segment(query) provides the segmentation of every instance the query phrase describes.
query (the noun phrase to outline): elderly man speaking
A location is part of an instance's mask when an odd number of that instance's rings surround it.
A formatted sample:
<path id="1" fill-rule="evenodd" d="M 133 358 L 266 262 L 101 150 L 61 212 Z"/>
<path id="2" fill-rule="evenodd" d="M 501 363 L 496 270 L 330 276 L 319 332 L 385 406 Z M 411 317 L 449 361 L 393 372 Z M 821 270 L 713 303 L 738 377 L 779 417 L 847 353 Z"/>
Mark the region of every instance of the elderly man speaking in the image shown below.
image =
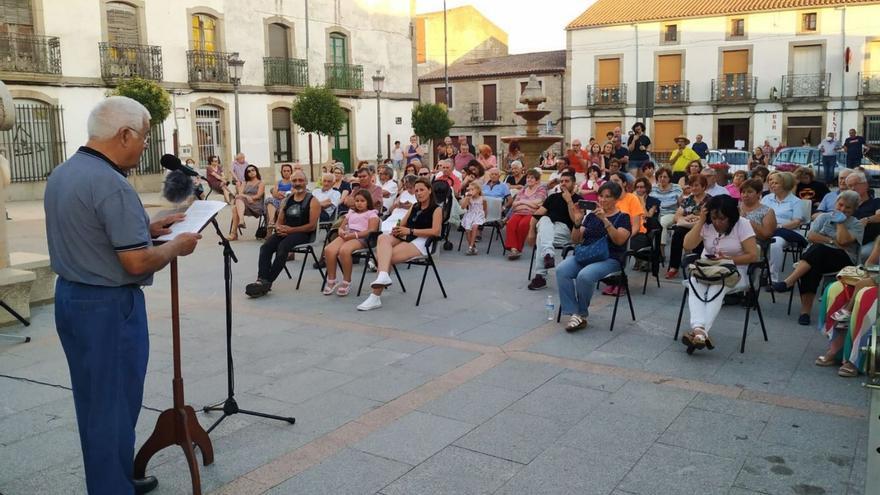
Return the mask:
<path id="1" fill-rule="evenodd" d="M 136 167 L 149 139 L 149 113 L 139 102 L 117 95 L 102 101 L 92 110 L 87 122 L 88 142 L 52 172 L 47 183 L 44 203 L 48 245 L 52 268 L 58 275 L 55 296 L 55 323 L 68 363 L 89 495 L 146 493 L 158 485 L 155 477 L 132 481 L 136 423 L 142 403 L 144 382 L 149 352 L 149 341 L 144 296 L 141 287 L 152 284 L 152 275 L 176 257 L 192 254 L 200 234 L 180 234 L 175 239 L 160 246 L 153 246 L 152 239 L 168 232 L 170 224 L 183 218 L 181 214 L 165 217 L 151 223 L 138 195 L 126 179 L 127 171 Z"/>

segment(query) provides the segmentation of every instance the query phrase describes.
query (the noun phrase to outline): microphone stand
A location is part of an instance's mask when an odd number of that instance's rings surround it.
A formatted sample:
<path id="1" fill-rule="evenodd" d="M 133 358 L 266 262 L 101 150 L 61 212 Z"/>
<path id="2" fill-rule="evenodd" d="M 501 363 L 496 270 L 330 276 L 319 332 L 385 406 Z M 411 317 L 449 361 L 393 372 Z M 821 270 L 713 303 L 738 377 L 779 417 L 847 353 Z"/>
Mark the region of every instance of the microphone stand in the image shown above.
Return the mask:
<path id="1" fill-rule="evenodd" d="M 207 413 L 213 411 L 222 411 L 223 415 L 214 422 L 207 431 L 209 433 L 217 427 L 226 417 L 236 414 L 242 414 L 283 421 L 294 424 L 296 420 L 292 417 L 285 417 L 241 409 L 234 397 L 234 369 L 232 351 L 232 280 L 231 262 L 239 262 L 227 238 L 223 235 L 215 217 L 211 221 L 220 240 L 219 244 L 223 246 L 224 268 L 226 324 L 227 378 L 227 398 L 216 404 L 204 407 L 203 411 Z"/>

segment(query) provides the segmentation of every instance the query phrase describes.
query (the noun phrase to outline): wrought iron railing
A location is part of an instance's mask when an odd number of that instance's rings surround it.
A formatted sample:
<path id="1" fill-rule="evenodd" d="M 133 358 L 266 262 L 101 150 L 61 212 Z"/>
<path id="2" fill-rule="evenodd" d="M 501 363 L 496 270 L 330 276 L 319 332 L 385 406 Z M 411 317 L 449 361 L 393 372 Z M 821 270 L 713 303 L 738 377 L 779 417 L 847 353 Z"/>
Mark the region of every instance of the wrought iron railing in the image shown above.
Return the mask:
<path id="1" fill-rule="evenodd" d="M 161 81 L 163 77 L 162 55 L 161 46 L 120 43 L 99 42 L 99 50 L 102 76 L 104 80 L 135 77 L 157 81 Z"/>
<path id="2" fill-rule="evenodd" d="M 660 104 L 668 104 L 685 103 L 689 101 L 689 81 L 667 81 L 665 82 L 657 82 L 655 85 L 655 103 Z"/>
<path id="3" fill-rule="evenodd" d="M 364 79 L 363 74 L 363 67 L 359 65 L 340 64 L 328 63 L 325 66 L 325 83 L 327 88 L 345 90 L 363 90 Z"/>
<path id="4" fill-rule="evenodd" d="M 228 58 L 229 54 L 224 52 L 197 50 L 187 50 L 188 77 L 189 83 L 230 83 L 229 74 Z"/>
<path id="5" fill-rule="evenodd" d="M 866 96 L 880 96 L 880 72 L 863 72 L 859 74 L 860 83 L 859 88 L 859 95 Z"/>
<path id="6" fill-rule="evenodd" d="M 58 75 L 62 73 L 61 66 L 60 42 L 58 37 L 11 34 L 0 34 L 0 71 Z"/>
<path id="7" fill-rule="evenodd" d="M 487 105 L 484 103 L 470 103 L 470 122 L 475 123 L 484 123 L 497 122 L 501 120 L 501 107 L 500 102 L 497 102 L 493 105 Z"/>
<path id="8" fill-rule="evenodd" d="M 12 182 L 28 182 L 45 180 L 54 168 L 65 160 L 65 144 L 63 114 L 63 107 L 44 104 L 14 104 L 15 124 L 11 130 L 0 132 L 0 153 L 4 153 L 10 163 Z"/>
<path id="9" fill-rule="evenodd" d="M 303 87 L 308 85 L 308 65 L 306 60 L 300 59 L 293 59 L 277 57 L 263 57 L 264 71 L 264 77 L 265 85 L 282 85 Z"/>
<path id="10" fill-rule="evenodd" d="M 716 102 L 733 102 L 754 99 L 757 85 L 757 78 L 745 73 L 734 73 L 730 74 L 723 74 L 721 78 L 711 80 L 711 90 L 712 100 Z"/>
<path id="11" fill-rule="evenodd" d="M 620 106 L 626 104 L 626 84 L 618 84 L 614 85 L 588 85 L 587 91 L 588 93 L 588 106 L 600 107 L 601 106 Z"/>
<path id="12" fill-rule="evenodd" d="M 141 156 L 138 167 L 134 171 L 135 174 L 141 175 L 163 173 L 163 168 L 160 163 L 160 159 L 165 152 L 165 148 L 164 125 L 161 123 L 156 125 L 151 126 L 149 143 Z"/>
<path id="13" fill-rule="evenodd" d="M 790 74 L 782 76 L 782 98 L 793 98 L 828 97 L 831 73 L 818 74 Z"/>

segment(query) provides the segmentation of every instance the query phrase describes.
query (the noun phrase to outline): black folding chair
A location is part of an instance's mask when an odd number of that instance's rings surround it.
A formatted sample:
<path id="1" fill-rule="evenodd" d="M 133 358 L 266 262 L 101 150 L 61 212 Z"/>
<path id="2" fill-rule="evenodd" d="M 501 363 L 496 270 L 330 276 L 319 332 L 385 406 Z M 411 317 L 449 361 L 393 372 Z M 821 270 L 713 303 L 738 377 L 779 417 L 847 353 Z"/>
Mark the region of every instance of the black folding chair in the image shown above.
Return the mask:
<path id="1" fill-rule="evenodd" d="M 565 244 L 554 244 L 554 249 L 561 250 L 561 256 L 563 261 L 572 250 L 568 248 L 573 246 L 570 242 Z M 535 260 L 537 256 L 537 245 L 533 249 L 530 261 L 528 276 L 528 280 L 531 280 L 533 272 Z"/>
<path id="2" fill-rule="evenodd" d="M 381 232 L 372 232 L 368 238 L 367 246 L 358 250 L 352 251 L 353 262 L 356 264 L 363 260 L 363 269 L 358 288 L 357 296 L 361 295 L 366 274 L 368 270 L 369 260 L 371 260 L 378 265 L 374 250 L 377 240 Z M 400 284 L 402 292 L 407 292 L 398 271 L 396 265 L 392 265 L 393 270 L 397 279 Z M 322 292 L 326 284 L 326 279 L 322 285 Z"/>
<path id="3" fill-rule="evenodd" d="M 633 304 L 628 283 L 628 278 L 625 268 L 627 264 L 629 255 L 627 254 L 622 263 L 619 270 L 608 275 L 597 283 L 597 290 L 601 283 L 614 286 L 620 287 L 625 291 L 632 319 L 636 321 Z M 615 300 L 609 332 L 613 330 L 616 320 L 620 296 L 622 297 L 620 289 L 615 293 Z M 574 251 L 576 245 L 570 244 L 563 249 L 563 257 Z M 557 314 L 557 323 L 561 321 L 561 302 Z"/>
<path id="4" fill-rule="evenodd" d="M 649 268 L 645 273 L 642 294 L 645 295 L 649 277 L 652 275 L 656 278 L 657 287 L 660 288 L 659 270 L 662 259 L 661 237 L 662 229 L 655 229 L 647 231 L 646 235 L 649 241 L 648 245 L 636 250 L 631 250 L 629 255 L 637 260 L 649 263 Z"/>
<path id="5" fill-rule="evenodd" d="M 447 298 L 447 295 L 434 260 L 432 253 L 434 245 L 437 241 L 437 239 L 431 238 L 426 245 L 427 251 L 426 255 L 414 258 L 407 261 L 409 265 L 423 266 L 425 267 L 421 281 L 419 292 L 417 297 L 416 306 L 419 306 L 429 268 L 432 268 L 444 298 Z"/>
<path id="6" fill-rule="evenodd" d="M 317 235 L 317 230 L 307 243 L 296 246 L 290 251 L 291 253 L 304 254 L 296 286 L 296 290 L 299 290 L 304 271 L 309 256 L 310 254 L 316 265 L 318 262 L 318 258 L 312 244 L 315 242 Z M 322 287 L 326 282 L 326 275 L 319 265 L 317 266 L 323 280 Z M 285 263 L 284 270 L 289 279 L 293 279 Z"/>
<path id="7" fill-rule="evenodd" d="M 759 301 L 760 290 L 755 288 L 755 272 L 760 273 L 762 263 L 758 262 L 749 264 L 747 272 L 748 284 L 744 290 L 745 294 L 742 304 L 746 309 L 741 342 L 740 353 L 744 353 L 744 351 L 751 311 L 756 310 L 759 318 L 764 340 L 768 342 L 768 338 Z M 680 326 L 683 315 L 683 311 L 687 300 L 690 288 L 687 275 L 685 276 L 684 289 L 680 309 L 678 316 L 674 340 L 678 341 L 680 330 Z M 684 258 L 683 269 L 685 269 L 695 260 L 700 257 L 698 254 L 690 254 Z"/>

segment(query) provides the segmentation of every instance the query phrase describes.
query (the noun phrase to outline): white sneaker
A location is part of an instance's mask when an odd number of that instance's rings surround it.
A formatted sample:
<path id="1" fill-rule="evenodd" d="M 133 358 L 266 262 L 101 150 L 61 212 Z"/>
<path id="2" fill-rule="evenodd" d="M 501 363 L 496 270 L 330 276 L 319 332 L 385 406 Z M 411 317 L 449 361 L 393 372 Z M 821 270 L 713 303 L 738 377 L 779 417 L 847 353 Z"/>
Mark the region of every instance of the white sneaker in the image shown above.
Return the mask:
<path id="1" fill-rule="evenodd" d="M 387 272 L 379 272 L 376 280 L 371 283 L 371 287 L 388 287 L 392 284 L 392 280 Z"/>
<path id="2" fill-rule="evenodd" d="M 364 302 L 357 306 L 357 309 L 361 311 L 367 311 L 379 308 L 382 306 L 381 300 L 380 296 L 374 294 L 370 294 Z"/>

